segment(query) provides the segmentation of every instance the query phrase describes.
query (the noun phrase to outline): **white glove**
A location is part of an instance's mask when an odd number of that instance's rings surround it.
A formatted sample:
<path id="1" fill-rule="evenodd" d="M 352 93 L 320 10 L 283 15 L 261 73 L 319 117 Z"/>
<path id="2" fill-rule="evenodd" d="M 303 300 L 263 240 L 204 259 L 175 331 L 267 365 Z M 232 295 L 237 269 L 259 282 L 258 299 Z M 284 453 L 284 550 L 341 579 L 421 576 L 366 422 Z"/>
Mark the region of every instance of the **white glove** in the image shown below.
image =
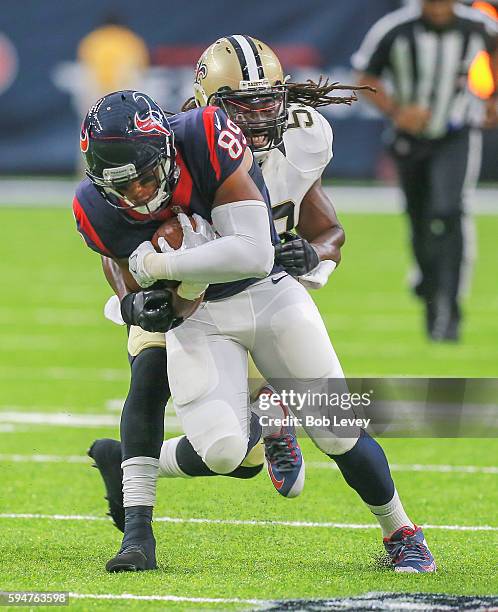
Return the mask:
<path id="1" fill-rule="evenodd" d="M 178 213 L 178 219 L 183 230 L 183 238 L 181 246 L 178 250 L 184 250 L 200 246 L 216 238 L 216 234 L 207 220 L 197 214 L 192 215 L 196 225 L 196 230 L 193 229 L 188 216 L 183 213 Z M 182 282 L 178 288 L 177 293 L 181 297 L 188 300 L 196 300 L 207 288 L 209 284 L 201 283 L 190 283 Z M 175 251 L 162 236 L 158 241 L 158 245 L 162 253 L 170 253 Z"/>
<path id="2" fill-rule="evenodd" d="M 149 287 L 155 283 L 157 279 L 150 276 L 146 271 L 144 265 L 145 257 L 149 254 L 156 253 L 155 249 L 150 241 L 144 241 L 133 251 L 129 258 L 129 270 L 138 284 L 143 288 Z"/>
<path id="3" fill-rule="evenodd" d="M 183 240 L 180 249 L 182 250 L 196 247 L 215 239 L 216 235 L 209 222 L 198 214 L 194 214 L 192 218 L 195 220 L 196 229 L 194 230 L 188 217 L 183 213 L 178 213 L 178 219 L 183 230 Z"/>

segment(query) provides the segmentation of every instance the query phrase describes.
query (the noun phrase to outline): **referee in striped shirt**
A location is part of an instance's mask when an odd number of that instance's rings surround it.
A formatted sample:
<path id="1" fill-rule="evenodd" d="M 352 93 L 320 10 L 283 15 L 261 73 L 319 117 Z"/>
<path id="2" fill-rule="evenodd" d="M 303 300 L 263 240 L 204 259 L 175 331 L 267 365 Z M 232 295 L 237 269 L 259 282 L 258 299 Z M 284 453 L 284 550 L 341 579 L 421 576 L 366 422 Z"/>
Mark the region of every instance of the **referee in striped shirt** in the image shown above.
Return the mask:
<path id="1" fill-rule="evenodd" d="M 469 188 L 475 187 L 480 169 L 481 139 L 480 127 L 495 127 L 498 123 L 496 91 L 484 104 L 472 95 L 468 87 L 468 73 L 474 58 L 482 51 L 488 50 L 496 86 L 498 71 L 498 29 L 494 21 L 478 11 L 462 5 L 453 0 L 420 0 L 419 6 L 399 10 L 385 16 L 372 27 L 352 60 L 354 68 L 360 72 L 359 83 L 377 88 L 377 94 L 366 93 L 367 98 L 391 120 L 394 129 L 391 147 L 406 200 L 406 207 L 410 223 L 412 248 L 420 273 L 414 291 L 425 302 L 427 333 L 434 341 L 457 341 L 459 337 L 460 309 L 459 299 L 464 283 L 464 263 L 469 263 L 467 236 L 471 221 L 465 206 Z M 383 79 L 386 75 L 391 79 L 391 88 L 385 87 Z"/>

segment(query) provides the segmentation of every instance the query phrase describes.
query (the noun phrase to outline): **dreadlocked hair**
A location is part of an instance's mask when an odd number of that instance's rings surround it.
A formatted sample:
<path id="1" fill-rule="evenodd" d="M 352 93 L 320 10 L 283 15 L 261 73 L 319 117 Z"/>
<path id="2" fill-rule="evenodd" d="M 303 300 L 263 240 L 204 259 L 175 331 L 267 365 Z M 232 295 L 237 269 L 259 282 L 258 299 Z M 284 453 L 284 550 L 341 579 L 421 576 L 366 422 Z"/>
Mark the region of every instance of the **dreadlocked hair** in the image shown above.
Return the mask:
<path id="1" fill-rule="evenodd" d="M 328 78 L 321 76 L 316 84 L 311 78 L 304 83 L 287 82 L 288 102 L 302 104 L 316 108 L 333 104 L 344 104 L 349 105 L 358 100 L 356 92 L 363 90 L 370 91 L 375 93 L 376 89 L 367 85 L 363 86 L 358 86 L 344 85 L 337 82 L 330 83 Z M 191 97 L 185 101 L 181 108 L 181 112 L 187 111 L 197 108 L 195 98 Z M 335 91 L 343 91 L 345 90 L 352 91 L 351 95 L 345 97 L 329 95 Z"/>
<path id="2" fill-rule="evenodd" d="M 369 86 L 358 86 L 344 85 L 337 82 L 330 83 L 328 78 L 320 77 L 317 83 L 309 79 L 304 83 L 287 83 L 288 99 L 290 103 L 297 103 L 302 104 L 316 108 L 333 104 L 345 104 L 349 105 L 358 100 L 356 92 L 361 90 L 376 91 L 375 89 Z M 347 90 L 352 91 L 351 95 L 344 97 L 329 95 L 335 91 L 342 91 Z"/>

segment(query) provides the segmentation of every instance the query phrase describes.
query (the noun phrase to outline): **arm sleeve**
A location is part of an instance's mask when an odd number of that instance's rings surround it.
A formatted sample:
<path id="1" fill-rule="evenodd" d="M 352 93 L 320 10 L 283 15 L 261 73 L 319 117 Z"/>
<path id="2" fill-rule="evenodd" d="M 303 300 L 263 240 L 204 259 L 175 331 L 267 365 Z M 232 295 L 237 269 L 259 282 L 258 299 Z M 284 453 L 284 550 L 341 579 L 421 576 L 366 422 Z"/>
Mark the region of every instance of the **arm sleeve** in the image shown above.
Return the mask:
<path id="1" fill-rule="evenodd" d="M 150 275 L 158 279 L 167 279 L 191 282 L 220 283 L 250 278 L 263 278 L 271 272 L 274 258 L 274 250 L 271 240 L 268 210 L 264 202 L 254 200 L 226 204 L 216 207 L 212 214 L 213 225 L 220 237 L 201 246 L 173 253 L 147 255 L 144 262 L 146 270 Z"/>

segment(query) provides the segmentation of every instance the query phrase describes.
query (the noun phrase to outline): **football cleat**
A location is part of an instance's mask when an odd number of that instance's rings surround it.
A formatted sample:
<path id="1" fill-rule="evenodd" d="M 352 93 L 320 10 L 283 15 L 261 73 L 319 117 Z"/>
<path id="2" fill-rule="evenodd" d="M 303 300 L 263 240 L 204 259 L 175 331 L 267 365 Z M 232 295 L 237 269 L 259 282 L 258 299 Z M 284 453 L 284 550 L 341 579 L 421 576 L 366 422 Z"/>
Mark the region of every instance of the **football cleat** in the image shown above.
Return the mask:
<path id="1" fill-rule="evenodd" d="M 265 454 L 268 473 L 275 488 L 282 496 L 290 498 L 297 497 L 303 490 L 305 478 L 305 464 L 299 444 L 297 440 L 294 425 L 289 425 L 281 428 L 280 432 L 264 437 Z M 289 411 L 286 405 L 280 402 L 283 418 L 290 417 Z M 271 388 L 265 387 L 258 396 L 275 393 Z"/>
<path id="2" fill-rule="evenodd" d="M 393 533 L 390 538 L 384 538 L 384 546 L 389 556 L 395 572 L 416 573 L 421 573 L 434 572 L 437 570 L 435 561 L 428 547 L 421 528 L 416 526 L 412 528 L 405 526 Z"/>
<path id="3" fill-rule="evenodd" d="M 92 444 L 87 454 L 96 462 L 92 465 L 98 469 L 103 479 L 106 490 L 106 494 L 105 498 L 108 502 L 109 508 L 108 516 L 112 518 L 115 526 L 122 532 L 124 532 L 125 516 L 123 504 L 122 483 L 121 454 L 121 446 L 120 442 L 112 439 L 98 439 Z"/>
<path id="4" fill-rule="evenodd" d="M 117 554 L 117 555 L 106 563 L 106 570 L 111 573 L 127 571 L 141 571 L 157 569 L 155 550 L 155 539 L 153 538 L 139 544 L 135 544 L 123 547 Z"/>

